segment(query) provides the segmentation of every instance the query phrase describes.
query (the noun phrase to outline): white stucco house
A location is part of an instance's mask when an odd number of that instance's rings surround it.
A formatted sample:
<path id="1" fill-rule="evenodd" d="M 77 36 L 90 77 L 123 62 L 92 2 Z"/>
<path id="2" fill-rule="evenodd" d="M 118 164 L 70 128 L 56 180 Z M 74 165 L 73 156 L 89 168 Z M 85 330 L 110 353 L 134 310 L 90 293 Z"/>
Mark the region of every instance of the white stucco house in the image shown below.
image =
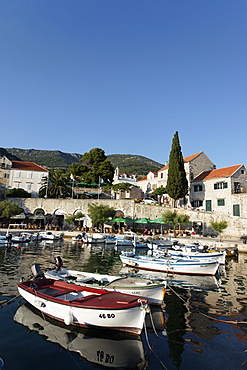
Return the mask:
<path id="1" fill-rule="evenodd" d="M 240 195 L 247 192 L 247 168 L 242 164 L 238 165 L 211 170 L 213 171 L 204 171 L 194 178 L 190 188 L 190 194 L 191 206 L 200 210 L 204 210 L 208 212 L 213 212 L 222 213 L 235 216 L 241 216 L 241 199 Z"/>
<path id="2" fill-rule="evenodd" d="M 21 188 L 25 190 L 30 193 L 32 197 L 37 197 L 40 188 L 42 184 L 42 178 L 48 176 L 48 171 L 47 169 L 32 162 L 18 161 L 11 161 L 11 167 L 9 171 L 9 179 L 7 189 L 17 188 Z"/>
<path id="3" fill-rule="evenodd" d="M 134 174 L 124 173 L 126 172 L 120 173 L 119 168 L 120 167 L 116 167 L 113 178 L 113 184 L 116 184 L 124 182 L 125 183 L 129 183 L 133 185 L 137 185 L 137 183 L 136 176 Z"/>

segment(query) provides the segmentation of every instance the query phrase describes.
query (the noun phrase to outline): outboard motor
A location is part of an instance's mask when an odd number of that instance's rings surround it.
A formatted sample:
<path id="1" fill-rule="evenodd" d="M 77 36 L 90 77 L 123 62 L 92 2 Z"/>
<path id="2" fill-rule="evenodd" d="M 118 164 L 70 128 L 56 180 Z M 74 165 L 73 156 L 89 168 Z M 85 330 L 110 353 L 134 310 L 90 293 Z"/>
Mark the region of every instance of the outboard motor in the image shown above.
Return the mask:
<path id="1" fill-rule="evenodd" d="M 43 278 L 44 276 L 42 272 L 41 271 L 40 266 L 39 264 L 35 264 L 31 266 L 31 271 L 35 279 Z"/>
<path id="2" fill-rule="evenodd" d="M 10 241 L 11 243 L 12 238 L 12 234 L 8 234 L 7 236 L 6 234 L 6 237 L 9 243 Z"/>
<path id="3" fill-rule="evenodd" d="M 56 256 L 58 257 L 55 257 L 55 263 L 57 272 L 58 270 L 59 272 L 62 266 L 63 266 L 63 262 L 60 256 Z"/>

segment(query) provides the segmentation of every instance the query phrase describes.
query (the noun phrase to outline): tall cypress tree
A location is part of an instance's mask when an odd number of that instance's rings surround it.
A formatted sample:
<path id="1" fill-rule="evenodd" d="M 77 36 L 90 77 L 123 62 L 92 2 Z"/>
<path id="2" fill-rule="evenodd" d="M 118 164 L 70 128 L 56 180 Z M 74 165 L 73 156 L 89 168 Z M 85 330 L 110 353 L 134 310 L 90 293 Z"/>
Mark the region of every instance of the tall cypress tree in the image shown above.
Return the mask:
<path id="1" fill-rule="evenodd" d="M 173 138 L 172 145 L 170 153 L 169 160 L 168 177 L 166 187 L 167 194 L 176 202 L 178 199 L 182 198 L 187 194 L 188 188 L 188 183 L 184 167 L 184 163 L 181 148 L 177 130 Z"/>

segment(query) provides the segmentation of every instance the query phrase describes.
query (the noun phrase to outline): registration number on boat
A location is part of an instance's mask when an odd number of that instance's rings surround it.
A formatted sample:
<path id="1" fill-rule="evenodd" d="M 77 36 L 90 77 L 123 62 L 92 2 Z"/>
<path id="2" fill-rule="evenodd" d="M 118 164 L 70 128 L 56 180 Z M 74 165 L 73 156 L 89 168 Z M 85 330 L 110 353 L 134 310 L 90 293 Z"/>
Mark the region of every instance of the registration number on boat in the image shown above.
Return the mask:
<path id="1" fill-rule="evenodd" d="M 113 313 L 109 314 L 111 313 L 107 314 L 103 313 L 105 314 L 99 314 L 99 317 L 103 319 L 108 319 L 115 318 L 115 314 Z"/>

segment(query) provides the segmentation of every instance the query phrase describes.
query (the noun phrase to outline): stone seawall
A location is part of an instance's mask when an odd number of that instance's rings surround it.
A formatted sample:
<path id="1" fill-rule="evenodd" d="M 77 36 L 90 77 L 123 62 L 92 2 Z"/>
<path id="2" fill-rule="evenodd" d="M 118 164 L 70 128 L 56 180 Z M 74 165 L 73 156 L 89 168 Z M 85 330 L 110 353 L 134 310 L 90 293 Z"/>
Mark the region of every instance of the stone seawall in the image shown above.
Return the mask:
<path id="1" fill-rule="evenodd" d="M 176 210 L 178 213 L 190 215 L 190 222 L 197 221 L 201 221 L 204 226 L 204 235 L 211 232 L 210 224 L 212 221 L 217 222 L 225 220 L 229 224 L 222 234 L 222 237 L 227 238 L 240 238 L 247 235 L 247 218 L 232 216 L 228 214 L 218 214 L 215 212 L 210 212 L 180 208 L 173 209 L 165 206 L 153 205 L 146 205 L 134 202 L 134 200 L 125 199 L 115 200 L 95 199 L 91 200 L 85 199 L 55 199 L 33 198 L 10 198 L 8 199 L 16 203 L 27 213 L 33 213 L 38 209 L 42 209 L 45 214 L 58 214 L 66 216 L 75 214 L 76 212 L 81 211 L 84 215 L 88 214 L 88 204 L 108 205 L 117 211 L 121 211 L 125 217 L 138 218 L 146 217 L 152 219 L 162 217 L 162 214 L 169 210 Z"/>

